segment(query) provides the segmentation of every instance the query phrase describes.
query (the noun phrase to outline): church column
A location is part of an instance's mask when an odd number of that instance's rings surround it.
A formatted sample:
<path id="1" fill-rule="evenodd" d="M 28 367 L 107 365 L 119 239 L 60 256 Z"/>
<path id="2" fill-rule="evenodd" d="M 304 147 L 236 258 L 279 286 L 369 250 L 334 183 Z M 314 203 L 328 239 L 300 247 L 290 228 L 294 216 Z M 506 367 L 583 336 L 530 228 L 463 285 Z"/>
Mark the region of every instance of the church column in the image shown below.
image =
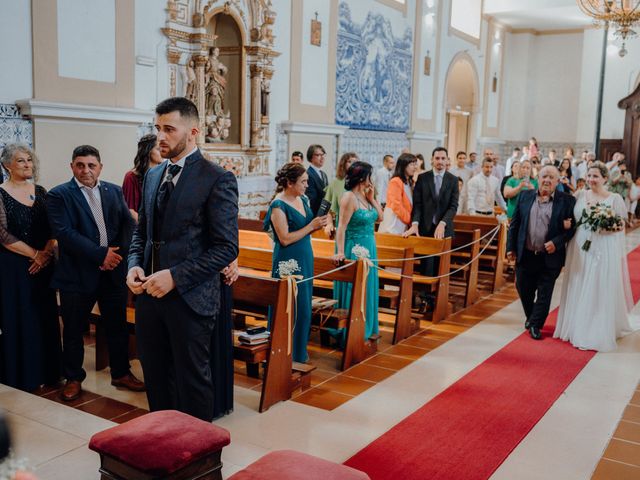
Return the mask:
<path id="1" fill-rule="evenodd" d="M 250 131 L 250 147 L 256 147 L 260 146 L 260 141 L 262 128 L 261 115 L 261 92 L 262 76 L 263 70 L 262 66 L 253 63 L 250 68 L 251 80 L 251 108 Z"/>
<path id="2" fill-rule="evenodd" d="M 205 141 L 205 127 L 206 129 L 205 120 L 205 115 L 206 111 L 205 100 L 206 89 L 205 80 L 205 66 L 208 60 L 208 55 L 197 54 L 193 56 L 196 66 L 196 104 L 199 114 L 199 124 L 200 132 L 198 138 L 198 144 L 203 144 Z"/>
<path id="3" fill-rule="evenodd" d="M 167 50 L 167 59 L 169 64 L 170 72 L 170 96 L 173 97 L 177 95 L 177 85 L 178 66 L 181 55 L 181 52 L 176 50 Z"/>

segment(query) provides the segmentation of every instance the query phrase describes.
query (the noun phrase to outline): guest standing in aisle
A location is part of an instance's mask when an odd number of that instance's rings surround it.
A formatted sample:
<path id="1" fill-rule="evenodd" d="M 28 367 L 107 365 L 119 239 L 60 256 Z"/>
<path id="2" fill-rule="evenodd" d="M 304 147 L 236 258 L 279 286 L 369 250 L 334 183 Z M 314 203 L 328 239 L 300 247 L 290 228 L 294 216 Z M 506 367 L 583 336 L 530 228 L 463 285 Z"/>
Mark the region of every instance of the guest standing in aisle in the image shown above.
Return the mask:
<path id="1" fill-rule="evenodd" d="M 33 151 L 25 145 L 9 144 L 4 147 L 0 160 L 0 165 L 10 173 L 0 189 L 0 383 L 27 391 L 33 391 L 42 384 L 55 385 L 60 381 L 61 365 L 60 333 L 55 292 L 49 285 L 53 271 L 53 254 L 54 246 L 45 205 L 46 189 L 34 183 L 37 167 L 37 160 Z"/>
<path id="2" fill-rule="evenodd" d="M 144 385 L 130 371 L 128 356 L 128 335 L 126 315 L 127 291 L 125 283 L 126 263 L 122 261 L 128 252 L 134 221 L 125 202 L 121 188 L 114 184 L 98 180 L 103 167 L 98 149 L 89 145 L 82 145 L 73 150 L 71 168 L 74 177 L 68 182 L 53 188 L 47 195 L 47 209 L 53 235 L 58 241 L 59 255 L 51 285 L 60 290 L 60 303 L 63 326 L 63 359 L 64 375 L 67 381 L 62 393 L 63 400 L 70 401 L 80 397 L 82 382 L 87 375 L 83 368 L 84 354 L 83 336 L 91 310 L 97 301 L 100 311 L 101 321 L 106 330 L 112 385 L 135 391 L 144 391 Z"/>

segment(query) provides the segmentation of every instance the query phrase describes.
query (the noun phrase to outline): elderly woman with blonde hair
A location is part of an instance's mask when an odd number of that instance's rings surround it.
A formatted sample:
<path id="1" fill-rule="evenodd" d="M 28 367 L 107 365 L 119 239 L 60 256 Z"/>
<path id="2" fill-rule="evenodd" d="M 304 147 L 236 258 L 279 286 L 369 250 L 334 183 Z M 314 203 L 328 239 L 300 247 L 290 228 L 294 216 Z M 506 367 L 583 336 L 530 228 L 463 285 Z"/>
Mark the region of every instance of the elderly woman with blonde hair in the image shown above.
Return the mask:
<path id="1" fill-rule="evenodd" d="M 46 189 L 34 183 L 37 169 L 37 159 L 34 152 L 26 145 L 10 144 L 5 147 L 0 158 L 2 165 L 9 173 L 9 179 L 0 186 L 0 288 L 0 383 L 30 392 L 45 384 L 56 384 L 60 376 L 61 357 L 60 336 L 55 293 L 49 286 L 52 269 L 54 242 L 50 231 L 45 202 Z"/>

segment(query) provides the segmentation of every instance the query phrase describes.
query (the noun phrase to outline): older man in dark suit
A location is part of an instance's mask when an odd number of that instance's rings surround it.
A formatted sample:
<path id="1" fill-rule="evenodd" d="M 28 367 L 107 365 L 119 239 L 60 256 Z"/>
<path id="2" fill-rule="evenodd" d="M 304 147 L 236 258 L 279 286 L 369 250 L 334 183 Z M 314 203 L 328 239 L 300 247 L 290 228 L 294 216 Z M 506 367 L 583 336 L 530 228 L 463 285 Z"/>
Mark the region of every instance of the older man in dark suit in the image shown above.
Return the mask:
<path id="1" fill-rule="evenodd" d="M 47 195 L 47 209 L 53 233 L 59 244 L 59 258 L 52 281 L 52 287 L 60 290 L 61 314 L 64 326 L 63 335 L 63 369 L 67 381 L 62 393 L 63 400 L 70 401 L 79 397 L 86 373 L 82 367 L 84 358 L 83 334 L 92 309 L 97 300 L 106 332 L 112 380 L 112 385 L 142 392 L 145 385 L 131 374 L 128 358 L 128 335 L 126 319 L 127 290 L 125 285 L 126 265 L 122 260 L 127 254 L 134 223 L 119 186 L 98 179 L 103 166 L 98 149 L 88 145 L 82 145 L 73 150 L 71 167 L 74 177 L 71 181 L 53 188 Z"/>
<path id="2" fill-rule="evenodd" d="M 559 172 L 556 167 L 549 165 L 542 168 L 538 176 L 539 189 L 521 192 L 510 225 L 507 246 L 507 257 L 516 260 L 516 285 L 526 316 L 525 327 L 532 338 L 538 340 L 542 338 L 540 332 L 549 313 L 551 299 L 555 283 L 565 262 L 567 244 L 576 231 L 573 211 L 576 201 L 574 197 L 556 190 L 559 180 Z"/>
<path id="3" fill-rule="evenodd" d="M 136 308 L 136 328 L 139 352 L 147 386 L 147 394 L 151 410 L 176 409 L 210 422 L 213 418 L 214 398 L 210 360 L 211 340 L 220 306 L 221 273 L 238 255 L 238 193 L 235 175 L 204 159 L 196 145 L 199 118 L 196 106 L 186 98 L 169 98 L 156 107 L 155 123 L 161 154 L 167 161 L 149 171 L 145 179 L 138 223 L 130 251 L 127 284 L 138 296 Z"/>

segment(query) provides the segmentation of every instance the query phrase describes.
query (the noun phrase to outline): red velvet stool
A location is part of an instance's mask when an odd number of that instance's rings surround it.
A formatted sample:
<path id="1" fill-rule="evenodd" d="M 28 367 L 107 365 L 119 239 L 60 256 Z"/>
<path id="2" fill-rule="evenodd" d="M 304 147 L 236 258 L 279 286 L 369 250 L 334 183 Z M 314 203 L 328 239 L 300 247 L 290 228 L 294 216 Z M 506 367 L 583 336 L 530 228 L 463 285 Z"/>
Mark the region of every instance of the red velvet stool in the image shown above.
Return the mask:
<path id="1" fill-rule="evenodd" d="M 223 447 L 230 443 L 230 435 L 227 430 L 177 411 L 169 410 L 150 413 L 96 434 L 91 439 L 89 448 L 100 454 L 101 462 L 100 472 L 102 480 L 128 479 L 143 480 L 159 479 L 182 480 L 192 479 L 205 480 L 221 479 L 221 454 Z"/>
<path id="2" fill-rule="evenodd" d="M 365 473 L 352 468 L 303 453 L 289 450 L 283 450 L 269 453 L 247 467 L 233 475 L 227 480 L 301 480 L 369 480 L 369 476 Z"/>

